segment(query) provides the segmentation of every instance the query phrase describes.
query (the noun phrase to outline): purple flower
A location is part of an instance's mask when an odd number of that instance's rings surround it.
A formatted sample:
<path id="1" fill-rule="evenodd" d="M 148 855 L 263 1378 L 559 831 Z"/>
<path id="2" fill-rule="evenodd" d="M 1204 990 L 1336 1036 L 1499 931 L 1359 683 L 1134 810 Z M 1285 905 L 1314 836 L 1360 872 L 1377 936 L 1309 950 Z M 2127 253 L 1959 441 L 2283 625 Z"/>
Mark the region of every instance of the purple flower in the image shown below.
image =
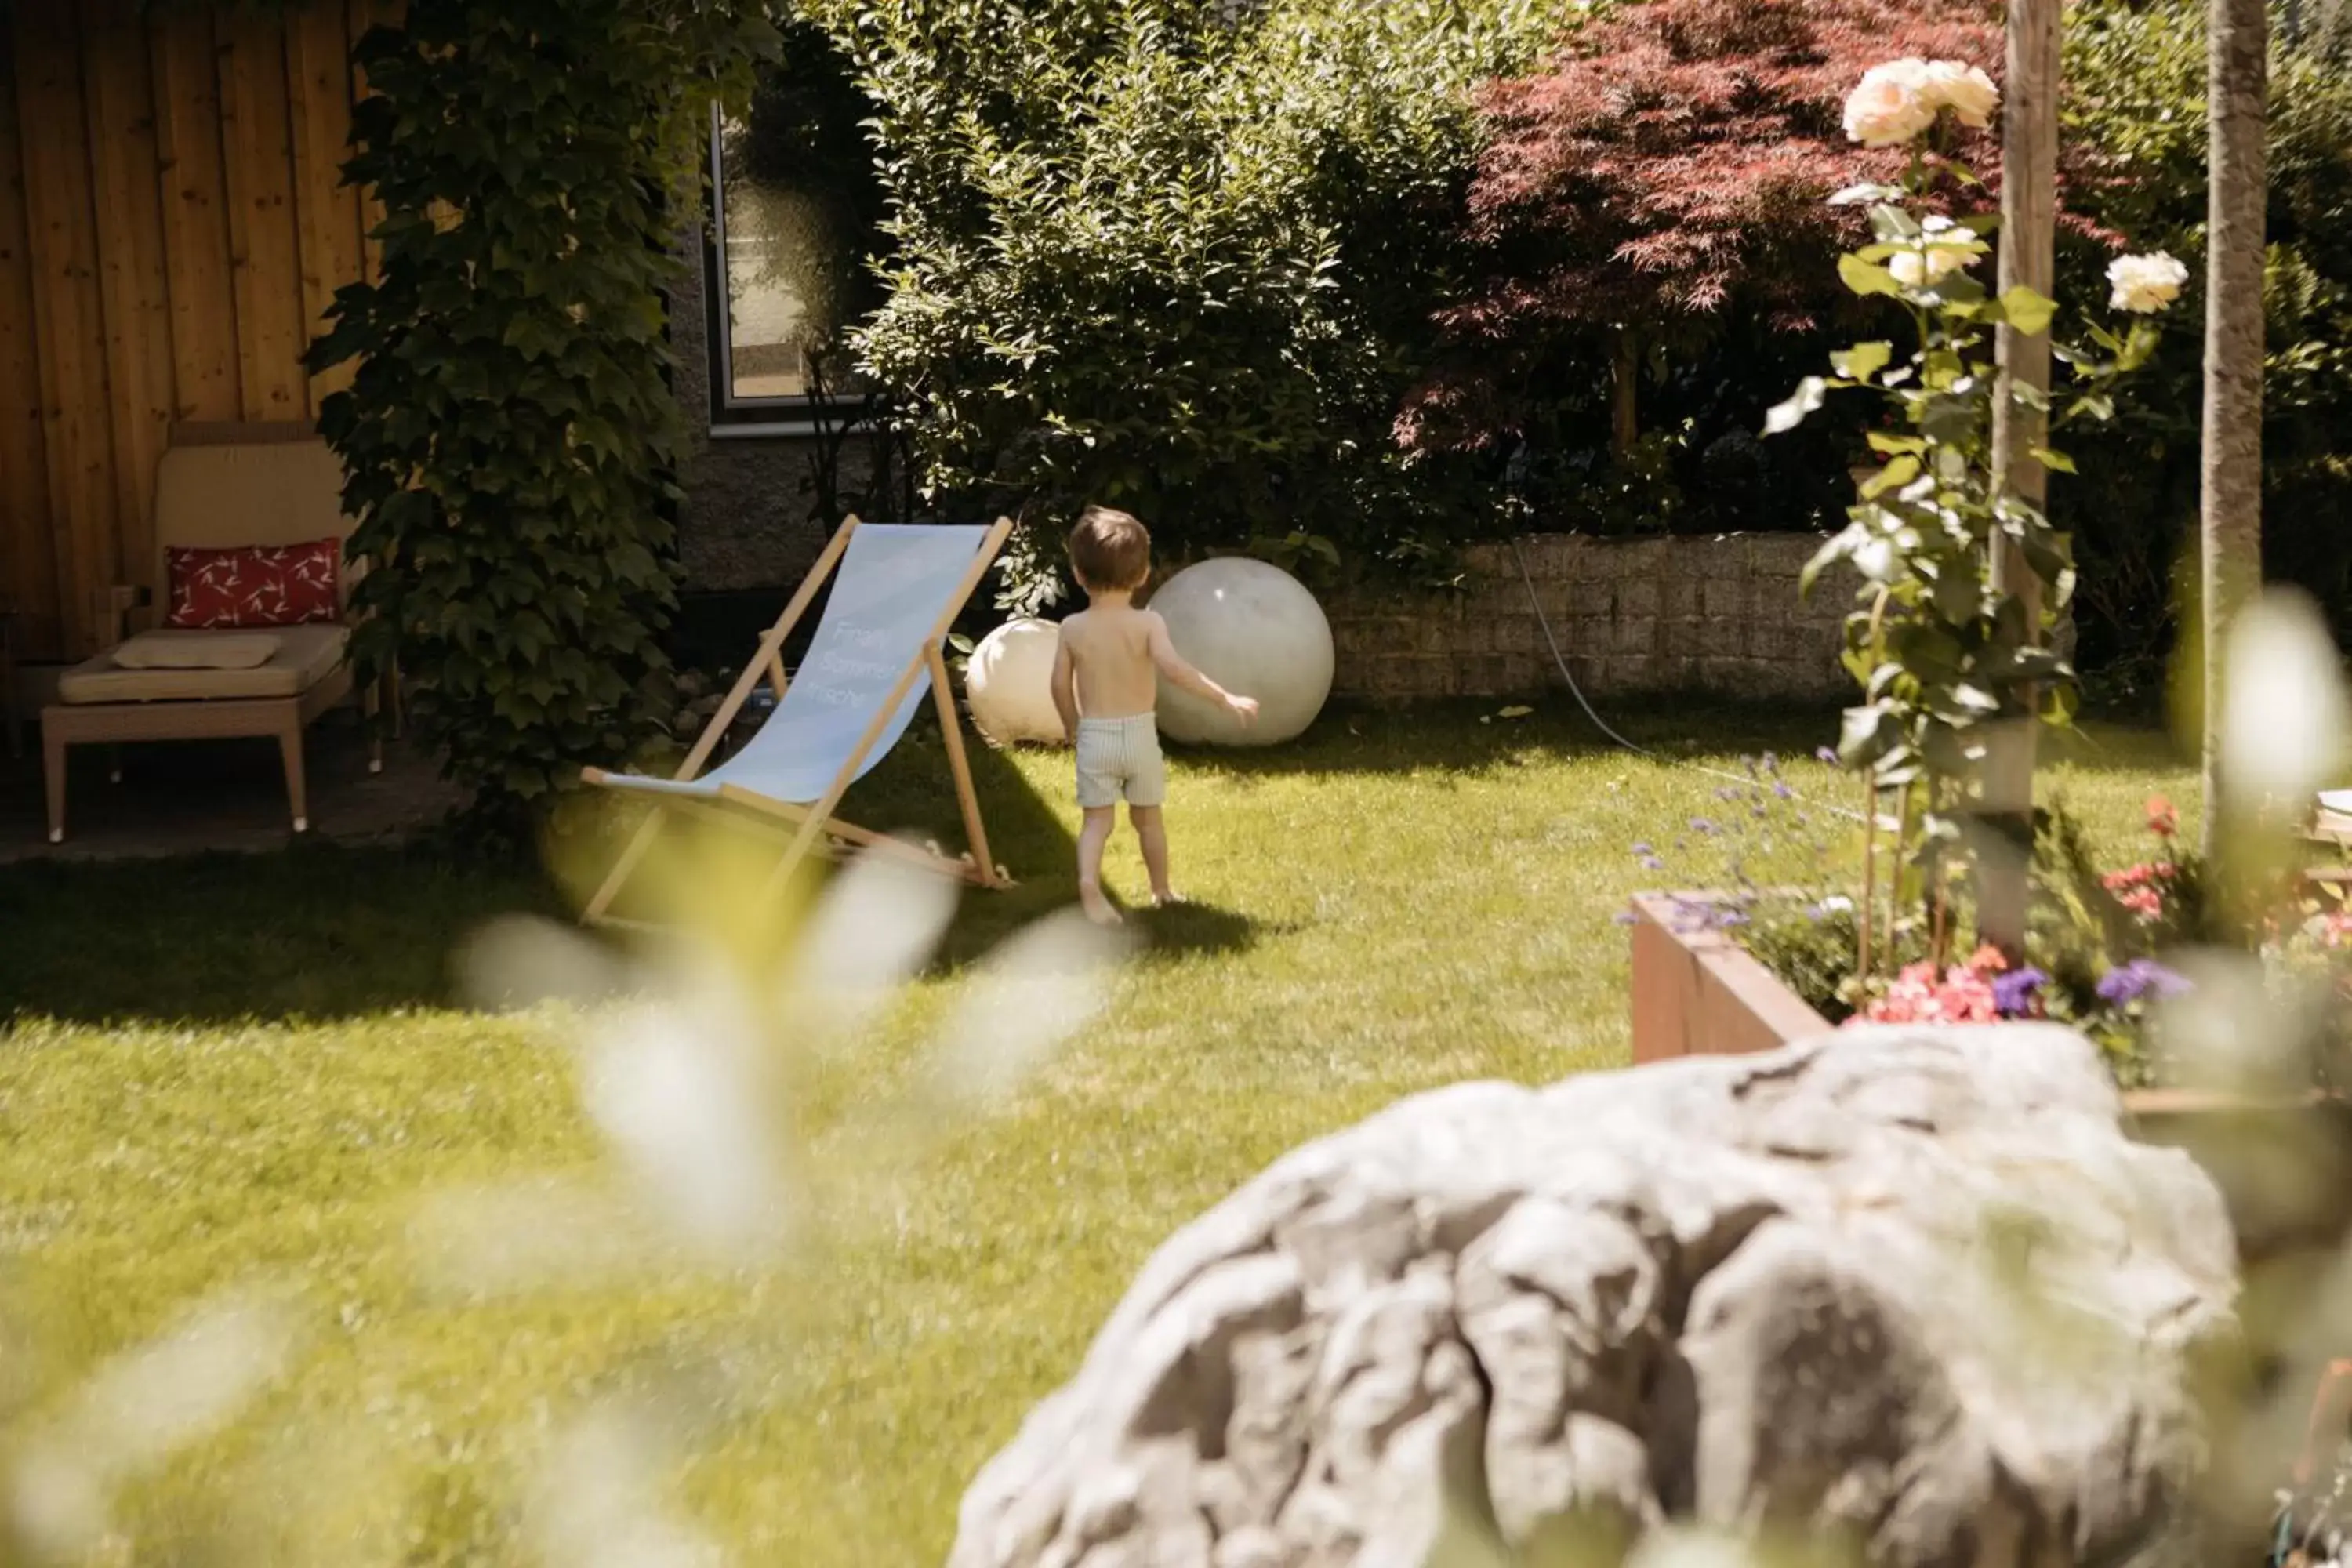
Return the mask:
<path id="1" fill-rule="evenodd" d="M 1654 852 L 1652 846 L 1646 841 L 1637 842 L 1632 846 L 1632 853 L 1638 858 L 1646 858 L 1652 856 Z"/>
<path id="2" fill-rule="evenodd" d="M 1784 782 L 1774 784 L 1773 792 L 1777 798 L 1783 800 L 1789 800 L 1794 798 L 1794 791 Z"/>
<path id="3" fill-rule="evenodd" d="M 1717 831 L 1716 825 L 1708 819 L 1702 817 L 1690 819 L 1690 829 L 1704 836 L 1712 835 Z"/>
<path id="4" fill-rule="evenodd" d="M 2185 977 L 2153 960 L 2142 958 L 2111 970 L 2099 982 L 2095 990 L 2103 1001 L 2118 1007 L 2152 995 L 2158 1000 L 2168 1000 L 2185 994 L 2194 987 Z"/>
<path id="5" fill-rule="evenodd" d="M 1665 868 L 1664 860 L 1654 855 L 1645 855 L 1640 858 L 1640 864 L 1645 869 L 1652 871 L 1663 871 Z"/>
<path id="6" fill-rule="evenodd" d="M 1717 929 L 1729 929 L 1750 924 L 1749 917 L 1745 910 L 1734 907 L 1725 906 L 1717 909 L 1715 912 L 1713 922 Z"/>
<path id="7" fill-rule="evenodd" d="M 1826 764 L 1834 765 L 1838 763 L 1838 755 L 1832 748 L 1823 746 L 1816 749 L 1815 756 L 1817 760 Z"/>
<path id="8" fill-rule="evenodd" d="M 1991 982 L 1996 1011 L 2002 1017 L 2013 1018 L 2028 1016 L 2032 1011 L 2033 999 L 2051 978 L 2038 968 L 2028 967 L 1996 974 Z"/>

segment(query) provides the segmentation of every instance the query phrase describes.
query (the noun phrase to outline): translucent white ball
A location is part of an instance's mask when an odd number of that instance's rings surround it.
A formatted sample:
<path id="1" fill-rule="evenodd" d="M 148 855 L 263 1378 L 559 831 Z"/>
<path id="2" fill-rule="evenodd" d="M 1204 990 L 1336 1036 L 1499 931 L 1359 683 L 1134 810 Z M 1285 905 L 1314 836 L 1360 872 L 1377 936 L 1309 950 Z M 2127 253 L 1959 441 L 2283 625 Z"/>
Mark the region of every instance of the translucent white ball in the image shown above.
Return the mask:
<path id="1" fill-rule="evenodd" d="M 1232 556 L 1201 562 L 1178 573 L 1152 595 L 1149 606 L 1164 616 L 1176 651 L 1227 690 L 1256 699 L 1261 710 L 1255 725 L 1245 727 L 1226 710 L 1160 680 L 1159 698 L 1160 729 L 1171 738 L 1185 742 L 1253 746 L 1272 745 L 1295 738 L 1311 724 L 1329 697 L 1336 656 L 1328 621 L 1312 595 L 1291 575 L 1267 562 Z"/>
<path id="2" fill-rule="evenodd" d="M 965 676 L 966 693 L 973 722 L 984 736 L 1000 746 L 1026 742 L 1060 746 L 1067 739 L 1051 694 L 1051 676 L 1059 641 L 1056 626 L 1038 619 L 1018 619 L 998 626 L 979 642 L 968 662 Z"/>

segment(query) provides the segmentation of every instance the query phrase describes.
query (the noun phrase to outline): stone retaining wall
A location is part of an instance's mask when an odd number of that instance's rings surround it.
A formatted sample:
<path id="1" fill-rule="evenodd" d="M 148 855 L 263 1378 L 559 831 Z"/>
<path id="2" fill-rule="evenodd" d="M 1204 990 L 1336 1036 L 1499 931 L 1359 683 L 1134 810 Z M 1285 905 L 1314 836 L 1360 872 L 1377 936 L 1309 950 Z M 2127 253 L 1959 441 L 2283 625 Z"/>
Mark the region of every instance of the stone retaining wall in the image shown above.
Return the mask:
<path id="1" fill-rule="evenodd" d="M 1830 700 L 1850 694 L 1853 682 L 1839 662 L 1842 621 L 1852 608 L 1853 578 L 1841 573 L 1822 581 L 1809 599 L 1799 595 L 1798 575 L 1823 541 L 1812 535 L 1776 534 L 1610 539 L 1551 533 L 1520 542 L 1538 602 L 1579 685 L 1591 696 L 1690 691 L 1750 700 Z M 1339 653 L 1335 694 L 1386 700 L 1454 696 L 1500 698 L 1536 693 L 1559 683 L 1559 675 L 1508 544 L 1480 544 L 1466 550 L 1467 577 L 1459 592 L 1349 596 L 1327 605 Z"/>

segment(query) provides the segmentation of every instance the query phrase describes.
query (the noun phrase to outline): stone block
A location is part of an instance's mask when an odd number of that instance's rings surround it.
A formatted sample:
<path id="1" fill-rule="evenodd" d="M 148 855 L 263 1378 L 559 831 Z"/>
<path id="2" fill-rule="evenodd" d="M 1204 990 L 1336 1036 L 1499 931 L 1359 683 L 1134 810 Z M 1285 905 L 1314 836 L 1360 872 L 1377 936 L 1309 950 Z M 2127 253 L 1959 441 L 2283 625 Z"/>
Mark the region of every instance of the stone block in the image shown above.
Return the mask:
<path id="1" fill-rule="evenodd" d="M 1619 616 L 1655 616 L 1661 610 L 1660 582 L 1652 574 L 1621 579 L 1617 590 L 1616 605 Z"/>
<path id="2" fill-rule="evenodd" d="M 1610 547 L 1617 578 L 1622 582 L 1655 581 L 1674 574 L 1676 570 L 1677 549 L 1684 542 L 1672 538 L 1660 538 L 1616 541 Z"/>
<path id="3" fill-rule="evenodd" d="M 1563 650 L 1579 657 L 1604 657 L 1613 646 L 1614 621 L 1601 616 L 1581 617 L 1572 625 L 1573 636 L 1563 639 Z"/>
<path id="4" fill-rule="evenodd" d="M 1721 619 L 1744 616 L 1749 608 L 1746 582 L 1738 575 L 1707 576 L 1700 585 L 1700 609 L 1709 618 Z"/>
<path id="5" fill-rule="evenodd" d="M 1496 542 L 1479 542 L 1464 546 L 1459 553 L 1465 574 L 1474 577 L 1516 578 L 1517 569 L 1508 544 Z"/>
<path id="6" fill-rule="evenodd" d="M 1714 695 L 1741 697 L 1751 695 L 1749 661 L 1738 657 L 1708 656 L 1697 659 L 1699 689 Z"/>
<path id="7" fill-rule="evenodd" d="M 1654 652 L 1658 640 L 1658 623 L 1654 617 L 1622 617 L 1612 624 L 1609 651 L 1616 655 L 1647 655 Z"/>
<path id="8" fill-rule="evenodd" d="M 1528 574 L 1539 583 L 1572 580 L 1579 574 L 1584 541 L 1574 534 L 1548 533 L 1533 536 L 1521 542 L 1521 552 L 1526 562 Z M 1507 563 L 1507 569 L 1516 575 L 1516 564 Z"/>
<path id="9" fill-rule="evenodd" d="M 1575 587 L 1573 601 L 1576 611 L 1580 616 L 1594 617 L 1609 617 L 1615 613 L 1616 584 L 1604 579 L 1579 581 Z"/>
<path id="10" fill-rule="evenodd" d="M 1689 574 L 1669 574 L 1657 585 L 1659 599 L 1658 613 L 1670 617 L 1689 617 L 1699 614 L 1701 603 L 1700 579 Z"/>
<path id="11" fill-rule="evenodd" d="M 1538 653 L 1544 647 L 1540 629 L 1531 614 L 1493 619 L 1483 623 L 1491 639 L 1491 651 L 1504 655 L 1525 655 Z"/>
<path id="12" fill-rule="evenodd" d="M 1553 684 L 1556 673 L 1548 655 L 1540 657 L 1514 653 L 1500 656 L 1503 668 L 1502 690 L 1507 695 L 1535 695 L 1542 693 Z"/>
<path id="13" fill-rule="evenodd" d="M 1701 622 L 1702 630 L 1697 652 L 1703 657 L 1724 658 L 1742 658 L 1748 653 L 1748 627 L 1743 616 L 1707 617 Z"/>
<path id="14" fill-rule="evenodd" d="M 1606 661 L 1606 683 L 1611 690 L 1622 694 L 1643 694 L 1659 690 L 1658 668 L 1660 661 L 1654 658 L 1644 655 L 1633 657 L 1613 657 Z"/>
<path id="15" fill-rule="evenodd" d="M 1514 578 L 1507 582 L 1474 580 L 1464 598 L 1462 615 L 1465 619 L 1491 618 L 1503 616 L 1528 614 L 1528 600 L 1524 585 Z"/>
<path id="16" fill-rule="evenodd" d="M 1524 679 L 1514 679 L 1513 661 L 1501 656 L 1485 655 L 1463 661 L 1462 694 L 1488 698 L 1516 697 L 1525 695 L 1529 689 Z"/>

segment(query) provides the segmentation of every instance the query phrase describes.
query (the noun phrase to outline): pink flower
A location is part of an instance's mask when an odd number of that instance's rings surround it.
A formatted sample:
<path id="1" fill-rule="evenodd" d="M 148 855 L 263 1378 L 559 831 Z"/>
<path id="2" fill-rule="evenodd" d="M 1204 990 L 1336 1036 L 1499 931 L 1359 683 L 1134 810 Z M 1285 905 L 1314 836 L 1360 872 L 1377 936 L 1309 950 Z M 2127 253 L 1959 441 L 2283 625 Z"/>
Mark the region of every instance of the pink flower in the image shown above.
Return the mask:
<path id="1" fill-rule="evenodd" d="M 2159 838 L 2169 839 L 2176 836 L 2179 830 L 2179 816 L 2176 808 L 2162 795 L 2151 796 L 2146 805 L 2147 830 Z"/>
<path id="2" fill-rule="evenodd" d="M 1986 975 L 1969 966 L 1953 966 L 1939 977 L 1932 963 L 1923 962 L 1904 968 L 1884 994 L 1872 1001 L 1862 1016 L 1867 1022 L 1899 1024 L 1959 1024 L 1993 1022 L 1999 1015 L 1993 988 Z"/>

